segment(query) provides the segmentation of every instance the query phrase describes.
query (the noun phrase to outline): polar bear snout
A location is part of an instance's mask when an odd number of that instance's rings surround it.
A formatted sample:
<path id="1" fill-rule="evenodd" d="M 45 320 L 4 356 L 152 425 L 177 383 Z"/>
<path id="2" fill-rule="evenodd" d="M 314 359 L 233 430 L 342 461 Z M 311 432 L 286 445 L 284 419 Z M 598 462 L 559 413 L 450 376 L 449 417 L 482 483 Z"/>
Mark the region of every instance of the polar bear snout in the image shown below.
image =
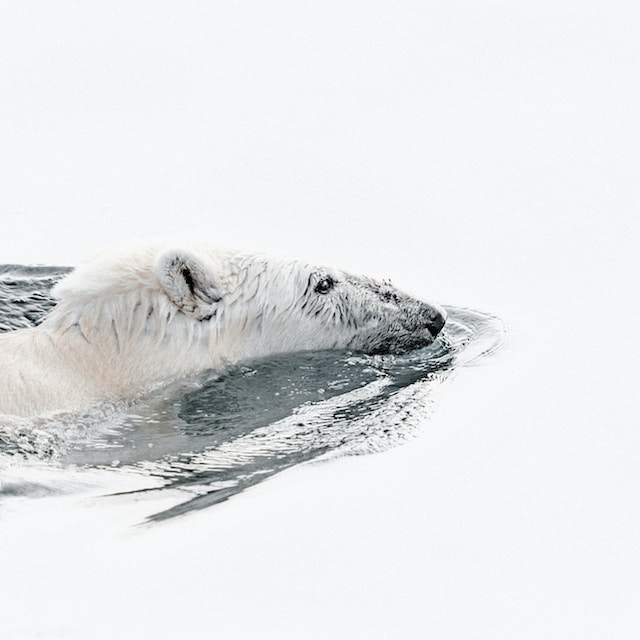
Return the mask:
<path id="1" fill-rule="evenodd" d="M 399 347 L 396 352 L 401 353 L 431 345 L 442 331 L 447 321 L 447 314 L 445 310 L 439 306 L 428 303 L 418 303 L 418 310 L 417 314 L 411 313 L 404 323 L 404 329 L 406 333 L 399 338 Z"/>
<path id="2" fill-rule="evenodd" d="M 427 326 L 429 332 L 434 339 L 439 335 L 446 323 L 447 317 L 446 310 L 436 307 L 435 306 L 433 316 L 431 317 Z"/>
<path id="3" fill-rule="evenodd" d="M 420 300 L 398 289 L 387 280 L 379 281 L 371 278 L 348 275 L 344 276 L 343 285 L 336 288 L 336 292 L 343 297 L 343 307 L 349 311 L 338 316 L 352 321 L 346 323 L 356 328 L 356 334 L 347 344 L 348 348 L 364 351 L 365 353 L 380 354 L 388 353 L 399 354 L 431 345 L 445 326 L 447 315 L 446 311 L 438 305 Z"/>

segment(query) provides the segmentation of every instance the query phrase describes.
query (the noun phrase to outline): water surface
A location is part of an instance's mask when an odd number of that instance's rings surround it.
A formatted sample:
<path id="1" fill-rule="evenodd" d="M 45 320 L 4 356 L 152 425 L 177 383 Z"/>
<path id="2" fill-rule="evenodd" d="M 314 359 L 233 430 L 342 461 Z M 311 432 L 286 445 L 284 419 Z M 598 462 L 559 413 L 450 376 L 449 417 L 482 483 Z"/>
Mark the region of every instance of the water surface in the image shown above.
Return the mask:
<path id="1" fill-rule="evenodd" d="M 431 411 L 438 388 L 457 368 L 479 362 L 500 347 L 504 337 L 503 325 L 495 316 L 466 309 L 448 306 L 448 323 L 433 345 L 404 355 L 367 355 L 344 351 L 294 353 L 247 362 L 221 373 L 210 373 L 188 378 L 156 392 L 137 404 L 126 406 L 103 405 L 86 415 L 61 415 L 51 419 L 0 419 L 0 500 L 16 496 L 39 496 L 70 490 L 67 480 L 72 471 L 91 470 L 100 480 L 100 492 L 108 494 L 117 487 L 118 493 L 175 490 L 178 496 L 173 506 L 151 517 L 158 520 L 219 503 L 285 469 L 316 459 L 349 454 L 364 454 L 388 449 L 415 435 Z M 48 291 L 70 269 L 58 267 L 31 267 L 0 265 L 0 332 L 37 325 L 54 304 Z M 122 478 L 136 478 L 130 484 L 122 488 Z"/>

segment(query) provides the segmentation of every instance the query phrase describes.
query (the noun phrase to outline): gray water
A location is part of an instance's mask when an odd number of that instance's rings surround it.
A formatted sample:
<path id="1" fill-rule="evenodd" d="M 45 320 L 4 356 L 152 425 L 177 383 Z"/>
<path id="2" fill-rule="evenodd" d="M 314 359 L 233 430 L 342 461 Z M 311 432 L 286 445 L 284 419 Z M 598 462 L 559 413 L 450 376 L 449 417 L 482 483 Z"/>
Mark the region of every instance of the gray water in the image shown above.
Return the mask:
<path id="1" fill-rule="evenodd" d="M 0 417 L 0 469 L 43 465 L 51 472 L 45 483 L 0 479 L 0 499 L 12 496 L 40 496 L 57 492 L 66 472 L 72 469 L 102 470 L 107 478 L 124 471 L 149 478 L 149 489 L 132 488 L 131 492 L 177 490 L 185 497 L 175 506 L 151 517 L 163 519 L 219 503 L 285 469 L 312 460 L 339 455 L 364 454 L 388 449 L 415 435 L 431 411 L 439 387 L 457 368 L 480 362 L 503 344 L 504 326 L 495 316 L 466 309 L 448 306 L 448 324 L 433 345 L 404 355 L 367 355 L 344 351 L 296 353 L 245 362 L 222 373 L 194 376 L 158 391 L 137 404 L 125 406 L 104 405 L 85 415 L 59 415 L 54 418 L 27 420 Z M 37 325 L 54 305 L 49 290 L 70 269 L 58 267 L 29 267 L 10 265 L 0 267 L 0 332 Z"/>

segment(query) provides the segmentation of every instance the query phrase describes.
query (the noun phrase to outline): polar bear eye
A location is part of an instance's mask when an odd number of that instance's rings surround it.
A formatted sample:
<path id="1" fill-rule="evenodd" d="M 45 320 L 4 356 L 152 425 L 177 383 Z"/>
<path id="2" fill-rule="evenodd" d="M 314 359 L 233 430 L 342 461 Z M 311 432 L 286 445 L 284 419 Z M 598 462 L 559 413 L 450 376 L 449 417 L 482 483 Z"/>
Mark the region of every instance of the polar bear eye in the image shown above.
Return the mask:
<path id="1" fill-rule="evenodd" d="M 315 292 L 321 294 L 325 294 L 329 292 L 333 288 L 335 283 L 333 279 L 329 277 L 325 277 L 320 280 L 316 285 L 314 289 Z"/>

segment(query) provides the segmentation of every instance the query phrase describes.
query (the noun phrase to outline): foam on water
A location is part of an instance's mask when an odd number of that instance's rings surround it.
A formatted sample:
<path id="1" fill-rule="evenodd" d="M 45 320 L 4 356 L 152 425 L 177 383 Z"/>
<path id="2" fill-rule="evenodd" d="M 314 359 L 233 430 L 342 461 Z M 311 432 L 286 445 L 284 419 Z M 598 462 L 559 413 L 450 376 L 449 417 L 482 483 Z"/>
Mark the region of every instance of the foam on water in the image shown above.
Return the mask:
<path id="1" fill-rule="evenodd" d="M 348 352 L 311 352 L 290 354 L 244 363 L 221 374 L 199 375 L 173 384 L 130 406 L 102 405 L 87 415 L 64 415 L 30 420 L 0 417 L 0 500 L 16 496 L 37 496 L 89 490 L 95 494 L 174 490 L 175 505 L 151 517 L 159 520 L 218 503 L 283 470 L 311 460 L 339 455 L 371 453 L 393 447 L 415 434 L 431 410 L 439 386 L 459 367 L 475 364 L 498 349 L 504 338 L 503 324 L 492 315 L 449 306 L 447 326 L 432 346 L 403 355 L 367 355 Z M 69 269 L 52 267 L 0 266 L 0 330 L 5 331 L 36 325 L 54 304 L 48 291 Z"/>

